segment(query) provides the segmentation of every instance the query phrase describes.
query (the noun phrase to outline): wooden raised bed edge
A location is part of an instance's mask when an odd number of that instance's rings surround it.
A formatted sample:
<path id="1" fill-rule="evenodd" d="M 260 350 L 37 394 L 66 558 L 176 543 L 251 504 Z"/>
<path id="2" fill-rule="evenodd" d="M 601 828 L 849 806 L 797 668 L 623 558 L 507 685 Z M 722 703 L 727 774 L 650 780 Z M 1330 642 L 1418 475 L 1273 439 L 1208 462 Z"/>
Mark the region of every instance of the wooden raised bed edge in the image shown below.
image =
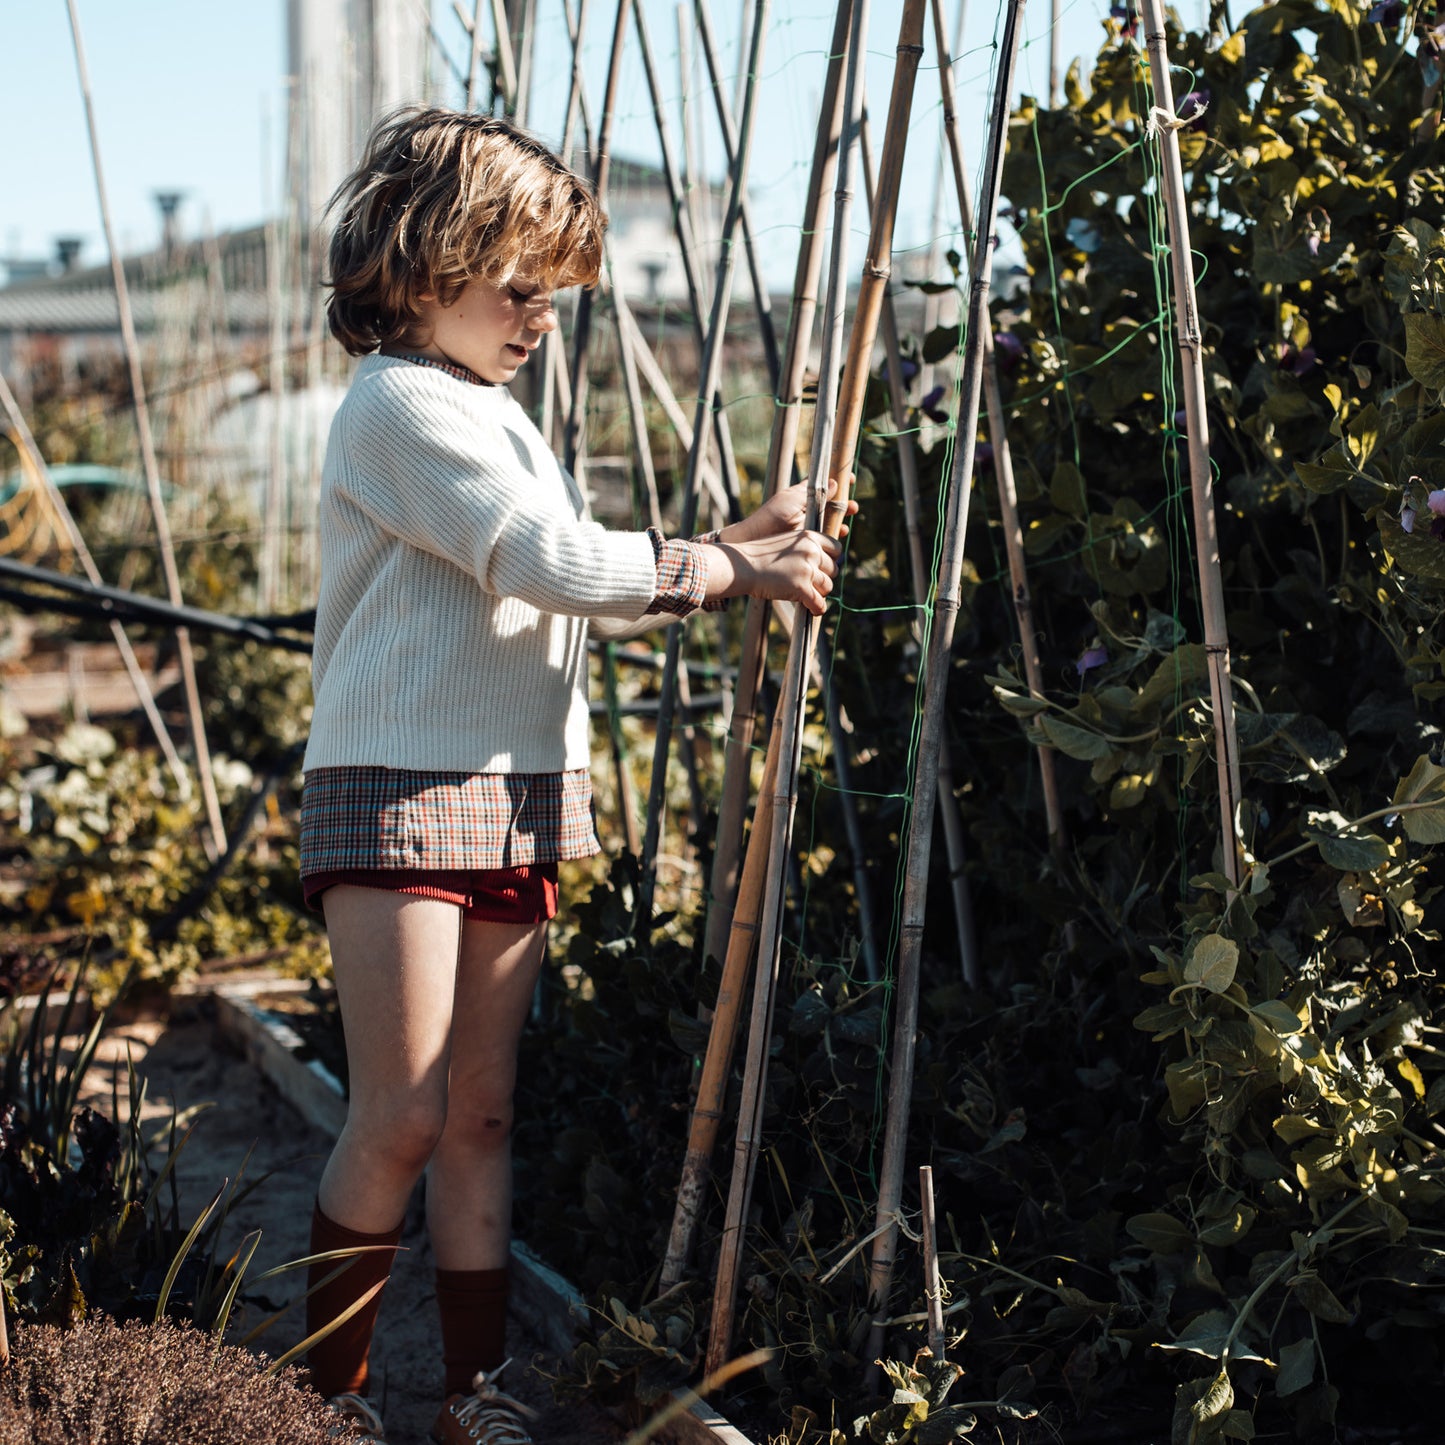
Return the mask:
<path id="1" fill-rule="evenodd" d="M 202 982 L 195 987 L 194 994 L 213 998 L 217 1028 L 235 1043 L 294 1109 L 312 1124 L 335 1138 L 345 1121 L 347 1106 L 340 1080 L 319 1061 L 302 1062 L 297 1056 L 303 1041 L 283 1015 L 260 1007 L 255 1001 L 260 995 L 305 991 L 309 986 L 305 980 L 250 978 L 245 980 Z M 577 1342 L 576 1321 L 586 1315 L 587 1307 L 581 1291 L 537 1257 L 524 1243 L 513 1241 L 511 1309 L 550 1349 L 562 1355 L 570 1352 Z M 658 1437 L 685 1445 L 753 1445 L 751 1439 L 705 1402 L 694 1402 L 687 1411 L 675 1417 Z"/>

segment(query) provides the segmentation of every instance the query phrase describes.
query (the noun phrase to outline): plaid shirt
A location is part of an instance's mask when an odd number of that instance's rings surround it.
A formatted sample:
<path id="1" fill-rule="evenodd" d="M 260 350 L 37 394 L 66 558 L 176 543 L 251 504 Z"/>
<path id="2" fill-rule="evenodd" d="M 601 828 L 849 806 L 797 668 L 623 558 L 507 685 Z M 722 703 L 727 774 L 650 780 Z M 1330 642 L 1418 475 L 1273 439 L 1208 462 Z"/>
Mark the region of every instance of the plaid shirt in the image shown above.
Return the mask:
<path id="1" fill-rule="evenodd" d="M 586 768 L 552 774 L 431 772 L 373 766 L 316 768 L 306 775 L 302 801 L 300 860 L 302 877 L 349 869 L 495 869 L 588 857 L 601 850 L 595 831 L 591 778 Z M 705 603 L 706 563 L 693 542 L 666 539 L 649 527 L 657 571 L 657 591 L 647 613 L 686 616 L 704 606 L 710 611 L 724 603 Z M 409 355 L 403 359 L 440 370 L 471 384 L 489 385 L 464 367 Z M 717 532 L 698 537 L 697 542 L 716 541 Z"/>

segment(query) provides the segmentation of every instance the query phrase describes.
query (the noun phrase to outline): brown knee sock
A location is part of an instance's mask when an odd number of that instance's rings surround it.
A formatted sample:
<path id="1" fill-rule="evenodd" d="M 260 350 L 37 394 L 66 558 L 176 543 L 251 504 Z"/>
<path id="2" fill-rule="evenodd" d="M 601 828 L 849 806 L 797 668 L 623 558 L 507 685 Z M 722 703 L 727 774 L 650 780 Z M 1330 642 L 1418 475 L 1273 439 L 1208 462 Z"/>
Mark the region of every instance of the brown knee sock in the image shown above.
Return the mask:
<path id="1" fill-rule="evenodd" d="M 478 1370 L 494 1370 L 505 1361 L 505 1331 L 509 1273 L 506 1267 L 488 1270 L 436 1270 L 436 1293 L 441 1323 L 446 1395 L 467 1392 Z"/>
<path id="2" fill-rule="evenodd" d="M 308 1268 L 308 1287 L 314 1286 L 340 1268 L 342 1273 L 307 1296 L 306 1335 L 335 1319 L 365 1294 L 388 1279 L 403 1225 L 382 1234 L 365 1234 L 338 1224 L 323 1214 L 318 1201 L 313 1212 L 310 1254 L 382 1244 L 393 1248 L 370 1250 L 347 1259 L 313 1262 Z M 365 1394 L 369 1384 L 368 1356 L 382 1291 L 378 1290 L 367 1302 L 308 1352 L 312 1386 L 323 1396 L 351 1393 Z"/>

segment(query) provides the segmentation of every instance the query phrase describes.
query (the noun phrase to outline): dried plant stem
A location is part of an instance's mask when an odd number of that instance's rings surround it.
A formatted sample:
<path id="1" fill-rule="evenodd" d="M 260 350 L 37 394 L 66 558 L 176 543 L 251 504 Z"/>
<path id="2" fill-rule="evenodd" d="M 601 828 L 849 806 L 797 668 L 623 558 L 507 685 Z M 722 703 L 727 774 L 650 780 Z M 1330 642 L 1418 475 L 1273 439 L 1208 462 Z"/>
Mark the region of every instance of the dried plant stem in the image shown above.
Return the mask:
<path id="1" fill-rule="evenodd" d="M 992 329 L 988 323 L 983 336 L 983 385 L 990 437 L 994 448 L 994 469 L 1014 607 L 1028 688 L 1032 697 L 1043 698 L 1043 672 L 1033 614 L 1010 446 L 998 375 Z M 965 234 L 974 233 L 973 211 L 955 105 L 951 70 L 952 58 L 946 46 L 941 0 L 932 0 L 935 35 L 940 55 L 939 69 L 945 128 L 960 216 Z M 1049 844 L 1056 858 L 1061 854 L 1066 843 L 1053 748 L 1041 743 L 1038 729 L 1031 724 L 1025 729 L 1031 733 L 1039 766 Z"/>
<path id="2" fill-rule="evenodd" d="M 731 242 L 737 228 L 751 148 L 756 107 L 757 81 L 771 0 L 755 0 L 756 16 L 737 152 L 730 171 L 728 208 L 724 223 L 700 376 L 694 432 L 682 493 L 680 531 L 685 536 L 692 532 L 697 514 L 700 471 L 706 447 L 710 415 L 716 406 L 723 354 L 723 344 L 738 249 Z M 676 627 L 668 632 L 667 659 L 660 685 L 658 724 L 642 858 L 641 911 L 645 920 L 650 914 L 655 886 L 655 866 L 665 803 L 671 716 L 675 702 L 677 665 L 680 654 L 680 633 Z M 736 477 L 723 479 L 725 486 L 735 486 Z"/>
<path id="3" fill-rule="evenodd" d="M 8 416 L 19 444 L 28 455 L 52 508 L 62 521 L 69 541 L 89 580 L 99 586 L 102 582 L 101 574 L 77 525 L 40 452 L 33 435 L 4 376 L 0 373 L 0 402 Z M 121 623 L 117 620 L 111 622 L 111 632 L 128 676 L 182 797 L 188 799 L 191 794 L 191 781 L 156 705 L 147 680 Z"/>
<path id="4" fill-rule="evenodd" d="M 924 671 L 921 728 L 912 784 L 902 919 L 894 1001 L 895 1017 L 876 1222 L 885 1227 L 874 1242 L 870 1266 L 869 1299 L 874 1316 L 864 1358 L 874 1362 L 881 1351 L 896 1245 L 916 1041 L 922 945 L 938 762 L 942 739 L 952 639 L 959 606 L 962 570 L 983 377 L 984 343 L 989 333 L 989 298 L 996 219 L 1024 0 L 1010 0 L 1002 33 L 989 132 L 986 171 L 970 277 L 970 304 L 953 469 Z M 868 1372 L 869 1387 L 876 1385 L 879 1369 L 875 1363 Z"/>
<path id="5" fill-rule="evenodd" d="M 932 1171 L 930 1166 L 924 1165 L 919 1169 L 921 1210 L 921 1241 L 924 1276 L 924 1290 L 928 1328 L 928 1345 L 935 1359 L 944 1360 L 946 1350 L 940 1269 L 936 1233 L 936 1215 Z"/>
<path id="6" fill-rule="evenodd" d="M 1162 160 L 1162 193 L 1167 217 L 1185 406 L 1189 465 L 1206 654 L 1212 696 L 1224 865 L 1227 877 L 1237 888 L 1244 873 L 1237 827 L 1237 810 L 1242 794 L 1217 524 L 1213 501 L 1201 328 L 1195 288 L 1187 206 L 1169 66 L 1164 10 L 1160 0 L 1143 0 L 1146 41 L 1155 107 L 1150 123 L 1157 131 Z"/>
<path id="7" fill-rule="evenodd" d="M 779 759 L 773 790 L 769 873 L 760 919 L 759 956 L 736 1144 L 715 1287 L 707 1360 L 711 1368 L 723 1359 L 730 1343 L 745 1224 L 760 1141 L 768 1046 L 781 946 L 781 926 L 793 813 L 796 802 L 806 676 L 816 630 L 811 619 L 798 615 L 776 725 Z M 838 400 L 837 424 L 815 429 L 811 515 L 829 535 L 838 536 L 847 510 L 849 474 L 861 424 L 864 397 L 884 293 L 891 273 L 891 248 L 914 85 L 921 55 L 925 0 L 905 0 L 902 11 L 878 192 Z M 863 82 L 861 58 L 866 52 L 866 3 L 855 12 L 848 78 L 848 113 L 861 123 Z M 846 155 L 839 163 L 839 216 L 845 211 Z M 830 302 L 847 271 L 836 263 L 830 278 Z M 835 223 L 834 261 L 841 256 L 846 225 Z M 819 394 L 819 413 L 826 412 L 823 382 L 828 373 L 826 345 Z M 838 482 L 832 495 L 827 494 L 830 477 Z"/>
<path id="8" fill-rule="evenodd" d="M 899 335 L 891 291 L 885 291 L 881 318 L 889 384 L 891 413 L 896 431 L 906 531 L 914 596 L 920 609 L 926 607 L 930 580 L 921 540 L 918 465 L 913 431 L 909 428 Z M 971 987 L 979 984 L 980 970 L 970 890 L 967 877 L 965 832 L 957 800 L 950 751 L 946 744 L 940 748 L 937 801 L 944 828 L 957 940 L 962 977 Z M 866 114 L 859 139 L 866 188 L 870 209 L 874 203 L 874 181 L 869 130 Z"/>
<path id="9" fill-rule="evenodd" d="M 738 862 L 751 773 L 758 690 L 765 663 L 767 604 L 749 599 L 727 746 L 705 947 L 707 956 L 724 960 L 722 974 L 689 1127 L 689 1136 L 660 1283 L 664 1291 L 680 1281 L 687 1266 L 709 1178 L 754 945 L 771 827 L 771 797 L 777 762 L 777 733 L 770 739 L 751 836 L 739 877 Z M 821 274 L 826 211 L 840 146 L 844 103 L 843 73 L 855 0 L 838 0 L 795 274 L 789 336 L 775 408 L 768 466 L 768 489 L 773 491 L 791 467 L 797 436 L 805 372 Z"/>
<path id="10" fill-rule="evenodd" d="M 102 166 L 93 97 L 75 0 L 66 0 L 79 79 L 85 110 L 98 198 L 116 292 L 122 337 L 130 378 L 141 456 L 169 601 L 178 607 L 183 601 L 175 555 L 165 510 L 136 334 L 122 258 L 118 250 Z M 211 763 L 189 630 L 180 626 L 174 630 L 198 778 L 208 820 L 207 854 L 213 858 L 226 852 L 226 838 Z"/>

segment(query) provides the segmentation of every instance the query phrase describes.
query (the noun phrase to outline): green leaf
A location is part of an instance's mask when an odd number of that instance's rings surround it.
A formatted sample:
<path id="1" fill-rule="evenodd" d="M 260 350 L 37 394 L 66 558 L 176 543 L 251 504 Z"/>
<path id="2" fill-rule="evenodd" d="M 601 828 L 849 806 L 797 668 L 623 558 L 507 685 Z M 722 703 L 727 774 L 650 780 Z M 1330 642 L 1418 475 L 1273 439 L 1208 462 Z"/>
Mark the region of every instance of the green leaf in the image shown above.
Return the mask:
<path id="1" fill-rule="evenodd" d="M 1167 703 L 1172 704 L 1177 695 L 1189 696 L 1197 683 L 1207 679 L 1207 654 L 1202 644 L 1186 644 L 1179 647 L 1158 665 L 1138 695 L 1135 704 L 1135 711 L 1142 711 Z"/>
<path id="2" fill-rule="evenodd" d="M 1344 837 L 1327 834 L 1316 830 L 1306 830 L 1305 836 L 1317 846 L 1324 861 L 1330 866 L 1345 872 L 1372 872 L 1389 861 L 1389 844 L 1375 833 Z"/>
<path id="3" fill-rule="evenodd" d="M 1276 1393 L 1282 1397 L 1295 1393 L 1311 1384 L 1314 1380 L 1316 1352 L 1313 1337 L 1306 1337 L 1281 1348 L 1278 1372 L 1275 1383 Z"/>
<path id="4" fill-rule="evenodd" d="M 1294 1144 L 1306 1139 L 1316 1138 L 1331 1131 L 1300 1115 L 1289 1114 L 1281 1116 L 1274 1121 L 1273 1127 L 1277 1135 L 1287 1143 Z"/>
<path id="5" fill-rule="evenodd" d="M 1246 1205 L 1236 1203 L 1229 1215 L 1201 1229 L 1198 1235 L 1201 1243 L 1213 1245 L 1226 1245 L 1235 1243 L 1247 1234 L 1257 1216 L 1257 1212 Z"/>
<path id="6" fill-rule="evenodd" d="M 1445 582 L 1445 541 L 1432 535 L 1427 525 L 1418 521 L 1414 532 L 1404 533 L 1397 517 L 1385 512 L 1375 514 L 1382 541 L 1390 558 L 1405 572 L 1415 577 L 1434 582 Z"/>
<path id="7" fill-rule="evenodd" d="M 1055 466 L 1051 481 L 1050 494 L 1054 507 L 1079 521 L 1085 520 L 1089 513 L 1087 487 L 1081 471 L 1072 462 L 1062 461 Z"/>
<path id="8" fill-rule="evenodd" d="M 1295 1011 L 1280 1000 L 1268 1000 L 1252 1007 L 1251 1014 L 1279 1035 L 1290 1035 L 1301 1032 L 1304 1027 Z"/>
<path id="9" fill-rule="evenodd" d="M 1180 1253 L 1194 1244 L 1194 1235 L 1181 1221 L 1170 1215 L 1161 1213 L 1144 1213 L 1133 1217 L 1126 1222 L 1126 1233 L 1156 1254 L 1167 1255 Z"/>
<path id="10" fill-rule="evenodd" d="M 1423 385 L 1435 391 L 1445 390 L 1445 318 L 1426 313 L 1409 313 L 1403 317 L 1406 331 L 1406 366 L 1412 376 Z"/>
<path id="11" fill-rule="evenodd" d="M 1219 994 L 1225 992 L 1234 981 L 1240 950 L 1235 942 L 1216 932 L 1200 937 L 1184 970 L 1185 982 L 1201 984 L 1208 992 Z"/>
<path id="12" fill-rule="evenodd" d="M 1406 833 L 1413 841 L 1426 844 L 1445 842 L 1445 767 L 1434 764 L 1428 754 L 1421 754 L 1408 775 L 1399 783 L 1392 800 L 1396 805 L 1429 803 L 1433 806 L 1416 806 L 1402 813 L 1401 823 Z"/>
<path id="13" fill-rule="evenodd" d="M 1050 715 L 1044 715 L 1039 718 L 1040 726 L 1051 744 L 1066 755 L 1080 760 L 1091 761 L 1111 756 L 1114 746 L 1109 739 L 1063 719 Z"/>
<path id="14" fill-rule="evenodd" d="M 939 326 L 928 333 L 922 344 L 922 360 L 927 363 L 937 363 L 953 355 L 957 349 L 962 338 L 961 327 L 955 326 Z M 942 290 L 952 290 L 952 287 L 944 286 Z"/>
<path id="15" fill-rule="evenodd" d="M 1292 1287 L 1297 1298 L 1312 1314 L 1328 1323 L 1349 1324 L 1354 1317 L 1339 1300 L 1319 1276 L 1308 1271 L 1296 1279 Z"/>

